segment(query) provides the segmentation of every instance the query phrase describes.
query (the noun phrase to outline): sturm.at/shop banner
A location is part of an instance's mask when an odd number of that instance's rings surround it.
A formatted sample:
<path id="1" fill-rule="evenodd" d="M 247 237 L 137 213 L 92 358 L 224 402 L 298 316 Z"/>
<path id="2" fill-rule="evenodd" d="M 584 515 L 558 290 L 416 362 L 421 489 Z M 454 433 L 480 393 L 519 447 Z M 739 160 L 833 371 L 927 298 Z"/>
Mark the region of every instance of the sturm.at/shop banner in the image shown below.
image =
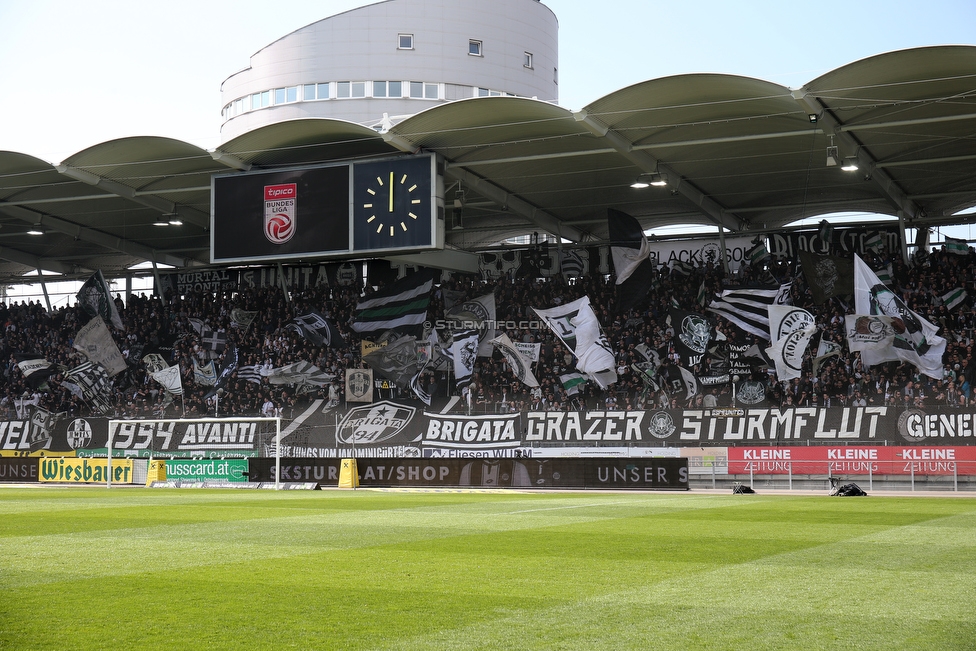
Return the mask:
<path id="1" fill-rule="evenodd" d="M 541 459 L 537 458 L 475 459 L 444 458 L 432 459 L 361 459 L 357 460 L 361 486 L 393 486 L 439 488 L 466 487 L 495 488 L 588 488 L 688 490 L 688 460 L 677 458 L 611 459 Z M 337 485 L 339 474 L 339 461 L 334 459 L 281 459 L 279 482 L 317 482 L 322 486 Z M 275 482 L 275 459 L 249 459 L 251 481 Z"/>
<path id="2" fill-rule="evenodd" d="M 947 446 L 942 447 L 870 446 L 805 446 L 801 447 L 728 447 L 728 474 L 829 475 L 939 475 L 976 474 L 976 447 Z"/>

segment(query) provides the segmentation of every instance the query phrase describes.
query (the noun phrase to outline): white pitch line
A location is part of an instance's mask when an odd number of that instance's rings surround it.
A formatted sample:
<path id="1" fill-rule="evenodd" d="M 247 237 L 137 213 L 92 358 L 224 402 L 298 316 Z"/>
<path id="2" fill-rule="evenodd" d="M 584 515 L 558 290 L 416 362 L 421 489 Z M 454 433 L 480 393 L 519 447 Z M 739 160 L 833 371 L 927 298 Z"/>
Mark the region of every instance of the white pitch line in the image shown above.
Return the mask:
<path id="1" fill-rule="evenodd" d="M 522 510 L 507 512 L 504 514 L 519 514 L 523 513 L 547 511 L 572 509 L 583 508 L 588 508 L 600 506 L 627 504 L 634 504 L 634 501 L 627 501 L 621 502 L 603 502 L 591 504 L 575 505 L 554 507 L 531 509 Z"/>

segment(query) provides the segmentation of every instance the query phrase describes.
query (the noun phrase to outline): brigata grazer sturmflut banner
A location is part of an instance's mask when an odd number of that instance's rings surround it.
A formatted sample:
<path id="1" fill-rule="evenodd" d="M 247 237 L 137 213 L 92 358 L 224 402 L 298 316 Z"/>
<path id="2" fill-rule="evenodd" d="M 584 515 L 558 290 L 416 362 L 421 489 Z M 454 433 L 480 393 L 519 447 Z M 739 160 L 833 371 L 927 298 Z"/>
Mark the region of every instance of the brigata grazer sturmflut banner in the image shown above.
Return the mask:
<path id="1" fill-rule="evenodd" d="M 833 408 L 829 409 L 761 407 L 688 410 L 639 410 L 529 411 L 510 414 L 445 414 L 425 411 L 422 404 L 383 400 L 368 404 L 334 408 L 319 400 L 293 419 L 282 421 L 281 456 L 296 458 L 482 458 L 568 457 L 605 452 L 604 456 L 646 456 L 649 449 L 721 446 L 806 445 L 856 445 L 961 446 L 976 445 L 976 409 L 900 409 L 889 407 Z M 220 422 L 127 423 L 112 431 L 113 457 L 221 458 L 274 456 L 275 430 L 272 424 L 229 420 Z M 110 420 L 103 418 L 60 418 L 42 429 L 28 420 L 0 421 L 0 456 L 106 456 Z"/>

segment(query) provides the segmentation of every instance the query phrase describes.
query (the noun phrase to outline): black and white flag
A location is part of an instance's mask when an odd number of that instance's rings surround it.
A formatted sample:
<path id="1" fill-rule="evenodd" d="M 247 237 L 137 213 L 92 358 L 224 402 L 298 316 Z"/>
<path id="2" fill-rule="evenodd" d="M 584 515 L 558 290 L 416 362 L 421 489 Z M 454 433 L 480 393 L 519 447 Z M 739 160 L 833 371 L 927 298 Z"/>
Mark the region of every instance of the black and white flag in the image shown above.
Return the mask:
<path id="1" fill-rule="evenodd" d="M 22 373 L 29 386 L 33 389 L 37 389 L 46 387 L 48 378 L 60 372 L 60 367 L 43 358 L 39 353 L 15 353 L 15 360 L 19 369 Z"/>
<path id="2" fill-rule="evenodd" d="M 860 349 L 861 361 L 868 367 L 890 361 L 902 361 L 915 365 L 923 374 L 936 379 L 943 379 L 942 358 L 946 348 L 946 340 L 937 334 L 937 328 L 920 315 L 908 308 L 904 301 L 888 288 L 859 256 L 855 255 L 855 316 L 864 316 L 864 320 L 855 319 L 856 327 L 848 327 L 848 346 L 855 340 L 862 343 L 874 328 L 883 330 L 884 319 L 871 319 L 867 317 L 889 317 L 891 330 L 890 345 L 873 345 Z M 849 323 L 852 315 L 846 315 Z M 885 340 L 889 334 L 885 329 Z"/>
<path id="3" fill-rule="evenodd" d="M 720 315 L 743 330 L 768 340 L 770 339 L 768 309 L 770 305 L 790 304 L 790 284 L 785 284 L 778 287 L 741 288 L 724 290 L 717 299 L 710 303 L 707 310 Z"/>
<path id="4" fill-rule="evenodd" d="M 576 368 L 586 374 L 603 389 L 617 381 L 615 360 L 612 350 L 592 308 L 588 297 L 584 297 L 558 307 L 547 309 L 532 308 L 547 325 L 577 358 Z"/>
<path id="5" fill-rule="evenodd" d="M 253 364 L 255 365 L 242 366 L 238 368 L 237 373 L 238 378 L 252 383 L 261 384 L 265 376 L 266 375 L 262 373 L 263 365 Z"/>
<path id="6" fill-rule="evenodd" d="M 267 377 L 270 384 L 277 385 L 313 385 L 321 387 L 329 384 L 335 379 L 334 375 L 325 372 L 310 361 L 301 361 L 273 369 Z"/>
<path id="7" fill-rule="evenodd" d="M 77 333 L 73 341 L 73 347 L 84 354 L 91 361 L 101 365 L 108 372 L 110 376 L 114 376 L 126 370 L 126 362 L 105 323 L 100 316 L 95 316 L 84 326 Z"/>
<path id="8" fill-rule="evenodd" d="M 765 349 L 766 354 L 774 363 L 778 380 L 788 380 L 800 377 L 803 357 L 810 340 L 817 331 L 814 316 L 806 310 L 790 306 L 772 305 L 768 308 L 770 324 L 771 345 Z"/>
<path id="9" fill-rule="evenodd" d="M 501 352 L 508 362 L 516 378 L 528 387 L 538 387 L 539 383 L 532 372 L 530 366 L 530 362 L 521 353 L 507 335 L 503 333 L 491 341 L 495 348 Z"/>
<path id="10" fill-rule="evenodd" d="M 814 300 L 817 305 L 821 305 L 828 299 L 835 296 L 850 296 L 853 292 L 854 275 L 853 270 L 853 260 L 831 255 L 820 255 L 800 250 L 799 255 L 804 277 L 813 295 Z"/>
<path id="11" fill-rule="evenodd" d="M 335 324 L 317 312 L 313 311 L 307 314 L 299 316 L 285 327 L 298 332 L 301 336 L 317 346 L 345 348 L 345 342 Z"/>
<path id="12" fill-rule="evenodd" d="M 408 387 L 413 377 L 417 375 L 421 367 L 416 337 L 411 336 L 403 336 L 384 346 L 374 350 L 363 357 L 363 361 L 379 375 L 392 381 L 398 388 L 403 389 Z"/>
<path id="13" fill-rule="evenodd" d="M 94 412 L 104 415 L 112 413 L 114 409 L 110 401 L 112 384 L 108 374 L 100 365 L 91 361 L 87 361 L 72 369 L 68 370 L 65 374 L 66 379 L 80 388 L 85 399 L 89 404 Z"/>
<path id="14" fill-rule="evenodd" d="M 613 209 L 608 209 L 608 220 L 609 238 L 611 243 L 610 250 L 616 276 L 616 308 L 618 313 L 624 313 L 646 301 L 654 272 L 654 268 L 650 260 L 650 245 L 637 219 L 623 212 Z"/>
<path id="15" fill-rule="evenodd" d="M 200 338 L 201 345 L 207 349 L 216 352 L 221 352 L 226 348 L 228 339 L 227 333 L 218 331 L 209 330 L 205 330 Z"/>
<path id="16" fill-rule="evenodd" d="M 238 352 L 236 346 L 232 343 L 227 345 L 219 372 L 218 372 L 212 389 L 204 396 L 204 400 L 208 400 L 224 387 L 233 373 L 237 370 L 238 364 Z"/>
<path id="17" fill-rule="evenodd" d="M 576 278 L 585 275 L 587 265 L 580 252 L 573 250 L 563 250 L 560 255 L 560 271 L 565 279 Z M 585 250 L 582 254 L 586 254 Z"/>
<path id="18" fill-rule="evenodd" d="M 231 325 L 234 327 L 246 332 L 247 330 L 258 314 L 258 311 L 250 311 L 239 308 L 233 308 L 231 311 Z"/>
<path id="19" fill-rule="evenodd" d="M 169 394 L 176 395 L 183 395 L 183 389 L 179 365 L 174 365 L 152 373 L 153 379 L 160 383 Z"/>
<path id="20" fill-rule="evenodd" d="M 668 320 L 675 333 L 673 344 L 684 365 L 689 368 L 693 368 L 703 361 L 706 352 L 715 332 L 715 324 L 702 314 L 682 310 L 672 307 L 669 312 Z"/>
<path id="21" fill-rule="evenodd" d="M 471 300 L 458 302 L 444 315 L 449 329 L 453 331 L 475 329 L 479 336 L 479 344 L 478 355 L 490 357 L 493 351 L 491 341 L 495 336 L 496 307 L 494 294 L 490 293 Z"/>
<path id="22" fill-rule="evenodd" d="M 374 387 L 373 378 L 373 369 L 350 368 L 345 370 L 345 402 L 352 402 L 369 403 L 373 402 L 373 391 Z"/>
<path id="23" fill-rule="evenodd" d="M 110 323 L 115 327 L 122 330 L 124 326 L 115 303 L 112 297 L 108 285 L 99 269 L 81 287 L 76 297 L 79 305 L 91 316 L 100 316 L 106 323 Z"/>
<path id="24" fill-rule="evenodd" d="M 455 384 L 458 389 L 471 383 L 476 360 L 478 355 L 479 341 L 479 330 L 471 329 L 469 330 L 458 330 L 453 333 L 451 351 L 454 362 Z"/>
<path id="25" fill-rule="evenodd" d="M 29 431 L 27 437 L 31 452 L 35 452 L 42 449 L 48 449 L 52 441 L 56 423 L 65 415 L 65 412 L 55 413 L 41 407 L 35 406 L 30 416 Z"/>
<path id="26" fill-rule="evenodd" d="M 217 372 L 213 361 L 209 361 L 201 365 L 196 358 L 193 359 L 194 381 L 199 384 L 206 386 L 213 386 L 217 378 Z"/>

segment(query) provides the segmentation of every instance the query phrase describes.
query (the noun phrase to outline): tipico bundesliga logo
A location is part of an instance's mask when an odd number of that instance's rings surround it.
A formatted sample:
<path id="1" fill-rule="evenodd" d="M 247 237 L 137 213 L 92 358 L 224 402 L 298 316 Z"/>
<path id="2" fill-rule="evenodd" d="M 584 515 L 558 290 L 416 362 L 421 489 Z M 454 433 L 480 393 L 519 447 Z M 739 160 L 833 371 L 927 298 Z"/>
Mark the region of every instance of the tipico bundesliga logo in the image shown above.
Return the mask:
<path id="1" fill-rule="evenodd" d="M 282 244 L 289 241 L 294 235 L 297 227 L 297 183 L 264 186 L 264 193 L 265 202 L 264 209 L 264 233 L 267 239 L 274 244 Z"/>

